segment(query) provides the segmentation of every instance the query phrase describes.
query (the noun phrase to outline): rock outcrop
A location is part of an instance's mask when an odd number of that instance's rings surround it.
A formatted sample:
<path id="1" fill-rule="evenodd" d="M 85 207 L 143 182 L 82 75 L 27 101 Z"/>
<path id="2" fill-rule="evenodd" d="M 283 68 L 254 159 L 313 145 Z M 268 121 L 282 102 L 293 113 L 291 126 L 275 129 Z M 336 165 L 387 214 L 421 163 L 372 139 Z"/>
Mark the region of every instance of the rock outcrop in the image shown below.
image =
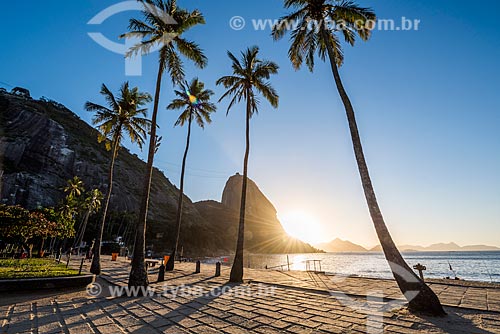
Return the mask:
<path id="1" fill-rule="evenodd" d="M 97 140 L 97 131 L 61 104 L 44 99 L 34 100 L 0 91 L 0 201 L 9 205 L 18 204 L 30 209 L 40 206 L 55 206 L 64 197 L 62 189 L 70 178 L 77 176 L 82 179 L 87 189 L 98 188 L 105 193 L 107 184 L 107 171 L 111 155 Z M 239 212 L 239 203 L 242 177 L 237 175 L 229 179 L 224 190 L 222 202 L 206 201 L 193 204 L 189 198 L 185 196 L 181 242 L 186 256 L 202 256 L 225 255 L 232 253 L 235 249 Z M 317 251 L 309 245 L 287 236 L 276 216 L 276 210 L 269 200 L 262 194 L 254 182 L 250 180 L 248 192 L 247 250 L 260 253 L 279 253 L 312 252 Z M 148 220 L 147 237 L 148 247 L 159 253 L 169 251 L 173 243 L 175 216 L 179 191 L 165 176 L 161 171 L 155 168 L 153 174 Z M 110 204 L 110 215 L 124 213 L 131 216 L 138 211 L 146 163 L 122 147 L 116 161 L 113 191 Z M 134 218 L 129 218 L 131 227 L 126 229 L 133 237 Z M 114 234 L 124 233 L 120 226 Z"/>
<path id="2" fill-rule="evenodd" d="M 247 190 L 245 225 L 245 249 L 251 252 L 274 253 L 306 253 L 319 251 L 308 244 L 287 235 L 277 217 L 277 212 L 274 206 L 260 190 L 253 180 L 248 179 Z M 212 201 L 196 202 L 195 206 L 203 217 L 210 222 L 211 226 L 217 226 L 218 230 L 223 231 L 225 239 L 234 241 L 235 246 L 238 227 L 243 175 L 237 174 L 229 178 L 223 191 L 222 199 L 222 203 Z"/>
<path id="3" fill-rule="evenodd" d="M 104 192 L 107 185 L 107 171 L 111 155 L 103 145 L 97 143 L 97 131 L 63 106 L 54 102 L 29 100 L 10 94 L 0 94 L 0 174 L 2 174 L 1 201 L 7 204 L 19 204 L 30 209 L 40 206 L 54 206 L 63 198 L 62 189 L 70 178 L 77 175 L 82 179 L 87 189 L 97 188 Z M 175 216 L 178 191 L 158 169 L 154 169 L 148 218 L 151 223 L 148 229 L 150 245 L 158 251 L 169 247 Z M 126 149 L 121 148 L 116 162 L 114 186 L 109 210 L 116 212 L 137 212 L 139 200 L 142 192 L 142 182 L 146 164 Z M 205 221 L 196 210 L 188 197 L 185 197 L 184 226 L 187 235 L 194 227 L 207 231 Z M 200 244 L 205 244 L 202 239 L 211 239 L 211 234 L 200 233 Z"/>

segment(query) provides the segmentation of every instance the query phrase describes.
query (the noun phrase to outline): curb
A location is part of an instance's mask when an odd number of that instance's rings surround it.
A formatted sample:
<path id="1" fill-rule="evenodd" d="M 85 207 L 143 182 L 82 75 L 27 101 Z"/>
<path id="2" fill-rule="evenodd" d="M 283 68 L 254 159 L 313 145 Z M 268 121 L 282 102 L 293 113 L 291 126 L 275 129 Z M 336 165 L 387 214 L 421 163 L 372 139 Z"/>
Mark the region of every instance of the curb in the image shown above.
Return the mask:
<path id="1" fill-rule="evenodd" d="M 94 275 L 82 275 L 78 276 L 57 277 L 49 278 L 34 278 L 18 279 L 0 280 L 0 292 L 30 291 L 31 290 L 56 289 L 80 287 L 85 287 L 89 284 L 95 282 L 96 276 Z"/>

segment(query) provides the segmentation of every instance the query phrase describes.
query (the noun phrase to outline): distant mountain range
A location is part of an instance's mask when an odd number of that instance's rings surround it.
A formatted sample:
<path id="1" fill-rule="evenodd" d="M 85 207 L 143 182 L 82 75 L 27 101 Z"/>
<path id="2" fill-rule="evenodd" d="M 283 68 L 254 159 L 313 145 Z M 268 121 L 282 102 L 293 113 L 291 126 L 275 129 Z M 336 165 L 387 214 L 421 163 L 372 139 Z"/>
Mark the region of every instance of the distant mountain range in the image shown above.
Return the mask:
<path id="1" fill-rule="evenodd" d="M 402 245 L 398 246 L 399 250 L 408 252 L 409 251 L 500 251 L 499 247 L 483 245 L 474 245 L 460 246 L 455 243 L 452 242 L 448 243 L 441 243 L 433 244 L 427 247 L 415 245 Z M 381 245 L 377 245 L 369 250 L 375 252 L 382 251 Z"/>
<path id="2" fill-rule="evenodd" d="M 359 245 L 353 243 L 349 241 L 345 241 L 338 238 L 337 238 L 329 242 L 317 244 L 314 246 L 316 247 L 323 250 L 327 252 L 366 252 L 369 251 L 365 248 Z"/>
<path id="3" fill-rule="evenodd" d="M 398 249 L 403 252 L 418 251 L 418 252 L 431 251 L 500 251 L 499 247 L 483 245 L 476 245 L 460 246 L 452 242 L 450 243 L 441 243 L 433 244 L 427 247 L 415 245 L 399 245 Z M 353 243 L 349 241 L 345 241 L 337 238 L 329 242 L 317 244 L 314 246 L 327 252 L 381 252 L 382 250 L 380 245 L 374 247 L 370 249 L 367 249 L 359 245 Z"/>

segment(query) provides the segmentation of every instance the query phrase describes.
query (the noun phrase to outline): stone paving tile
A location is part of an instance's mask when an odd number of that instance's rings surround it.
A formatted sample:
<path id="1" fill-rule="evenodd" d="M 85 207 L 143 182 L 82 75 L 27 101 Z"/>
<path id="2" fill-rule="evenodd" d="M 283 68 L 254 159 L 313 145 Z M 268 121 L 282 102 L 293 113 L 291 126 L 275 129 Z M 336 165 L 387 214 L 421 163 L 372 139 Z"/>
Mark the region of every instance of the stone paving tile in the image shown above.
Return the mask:
<path id="1" fill-rule="evenodd" d="M 206 294 L 225 286 L 228 276 L 228 269 L 223 269 L 221 277 L 214 277 L 206 274 L 192 275 L 193 264 L 182 264 L 172 273 L 167 273 L 169 280 L 165 282 L 172 288 L 189 285 L 200 289 L 186 289 L 182 295 L 176 297 L 159 295 L 138 298 L 110 297 L 93 298 L 71 293 L 0 307 L 0 334 L 32 333 L 36 327 L 39 333 L 104 333 L 225 333 L 229 334 L 248 333 L 368 333 L 398 333 L 402 334 L 427 333 L 500 333 L 500 312 L 475 311 L 457 308 L 447 308 L 448 317 L 436 319 L 412 314 L 402 308 L 388 311 L 386 302 L 369 301 L 362 295 L 345 300 L 337 298 L 320 289 L 318 284 L 325 284 L 326 279 L 310 273 L 272 273 L 270 278 L 266 278 L 270 271 L 260 271 L 260 278 L 257 271 L 248 271 L 255 281 L 239 286 L 229 286 L 229 290 L 221 296 Z M 479 288 L 447 287 L 441 291 L 448 298 L 458 298 L 484 304 L 490 301 L 490 292 Z M 128 267 L 121 263 L 104 262 L 103 268 L 110 266 L 114 273 L 108 277 L 116 284 L 126 284 Z M 353 292 L 358 281 L 366 292 L 378 280 L 363 280 L 348 278 L 346 288 Z M 261 280 L 273 281 L 280 285 L 267 295 L 259 292 L 262 287 L 257 283 Z M 283 277 L 288 285 L 304 276 L 304 281 L 289 288 L 282 286 L 279 277 Z M 238 288 L 243 288 L 250 294 L 241 297 L 237 296 Z M 163 291 L 162 284 L 153 284 L 157 291 Z M 212 267 L 202 265 L 202 271 L 212 271 Z M 390 282 L 382 282 L 381 286 L 387 286 L 390 292 Z M 493 291 L 492 296 L 495 302 L 497 294 Z M 453 294 L 454 290 L 459 293 L 459 297 Z"/>

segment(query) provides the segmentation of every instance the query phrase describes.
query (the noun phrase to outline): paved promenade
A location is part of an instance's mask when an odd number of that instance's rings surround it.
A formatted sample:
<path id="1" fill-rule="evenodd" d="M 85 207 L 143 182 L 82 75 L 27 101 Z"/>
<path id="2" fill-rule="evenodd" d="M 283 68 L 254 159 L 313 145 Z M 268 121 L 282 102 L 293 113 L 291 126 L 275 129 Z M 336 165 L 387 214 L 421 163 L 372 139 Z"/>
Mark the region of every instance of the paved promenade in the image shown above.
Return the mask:
<path id="1" fill-rule="evenodd" d="M 98 281 L 102 290 L 94 296 L 89 296 L 86 291 L 45 292 L 35 294 L 12 294 L 0 295 L 0 333 L 136 333 L 367 333 L 500 333 L 499 289 L 494 287 L 486 288 L 456 286 L 433 283 L 431 287 L 438 293 L 446 307 L 447 317 L 439 318 L 410 314 L 405 308 L 400 294 L 392 281 L 357 278 L 331 277 L 319 274 L 300 272 L 279 272 L 259 270 L 246 270 L 245 284 L 237 285 L 227 284 L 229 268 L 223 267 L 221 277 L 214 277 L 215 265 L 202 265 L 201 274 L 194 274 L 194 263 L 182 263 L 173 273 L 166 273 L 164 282 L 151 284 L 150 297 L 113 297 L 110 290 L 126 287 L 129 265 L 126 261 L 111 262 L 106 259 L 104 263 L 105 272 Z M 157 268 L 151 268 L 150 281 L 155 282 L 157 278 Z"/>

